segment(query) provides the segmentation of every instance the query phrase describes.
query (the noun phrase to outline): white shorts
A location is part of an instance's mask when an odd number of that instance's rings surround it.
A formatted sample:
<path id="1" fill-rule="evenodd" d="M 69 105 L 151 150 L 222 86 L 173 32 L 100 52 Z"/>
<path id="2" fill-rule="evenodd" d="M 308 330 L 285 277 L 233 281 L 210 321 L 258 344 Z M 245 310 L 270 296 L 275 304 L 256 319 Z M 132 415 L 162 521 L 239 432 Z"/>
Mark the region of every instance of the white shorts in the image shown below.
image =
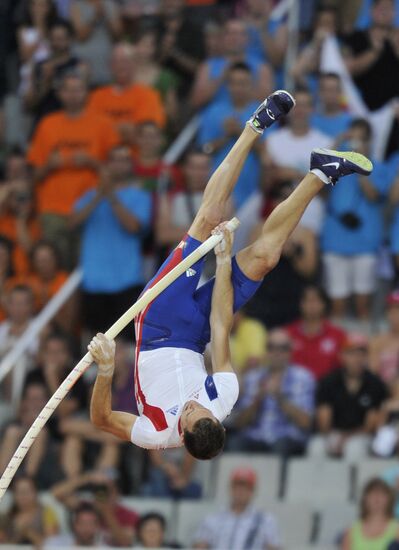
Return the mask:
<path id="1" fill-rule="evenodd" d="M 370 254 L 364 254 L 352 256 L 346 256 L 330 253 L 323 255 L 324 277 L 327 293 L 331 299 L 335 299 L 346 298 L 354 294 L 366 295 L 370 294 L 375 290 L 376 282 L 376 272 L 377 256 Z"/>

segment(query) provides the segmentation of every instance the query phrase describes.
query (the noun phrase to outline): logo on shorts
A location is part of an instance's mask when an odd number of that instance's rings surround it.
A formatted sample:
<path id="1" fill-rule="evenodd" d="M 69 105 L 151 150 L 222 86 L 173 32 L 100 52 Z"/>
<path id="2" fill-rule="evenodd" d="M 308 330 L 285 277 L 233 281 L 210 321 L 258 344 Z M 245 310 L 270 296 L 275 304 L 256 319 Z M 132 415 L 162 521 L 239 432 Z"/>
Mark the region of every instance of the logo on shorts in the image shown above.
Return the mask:
<path id="1" fill-rule="evenodd" d="M 194 269 L 190 268 L 186 271 L 186 277 L 191 277 L 196 275 L 196 271 Z"/>
<path id="2" fill-rule="evenodd" d="M 166 412 L 171 414 L 175 416 L 176 416 L 179 409 L 179 407 L 180 406 L 176 405 L 175 406 L 167 410 Z"/>

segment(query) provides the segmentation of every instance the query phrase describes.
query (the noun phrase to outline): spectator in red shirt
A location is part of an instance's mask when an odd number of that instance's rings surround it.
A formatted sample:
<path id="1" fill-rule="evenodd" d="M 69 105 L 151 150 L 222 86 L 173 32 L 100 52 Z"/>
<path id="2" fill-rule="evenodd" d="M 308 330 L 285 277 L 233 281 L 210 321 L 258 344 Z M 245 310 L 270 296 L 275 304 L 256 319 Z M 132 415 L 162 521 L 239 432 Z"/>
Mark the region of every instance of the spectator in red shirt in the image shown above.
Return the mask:
<path id="1" fill-rule="evenodd" d="M 297 364 L 299 364 L 310 370 L 317 380 L 330 372 L 338 366 L 338 354 L 345 339 L 345 332 L 332 324 L 326 319 L 327 303 L 327 299 L 322 289 L 314 285 L 308 285 L 303 290 L 300 303 L 300 309 L 301 315 L 300 319 L 288 326 L 287 329 L 293 341 L 293 361 Z"/>
<path id="2" fill-rule="evenodd" d="M 182 176 L 180 171 L 175 165 L 169 166 L 162 160 L 162 153 L 164 146 L 164 140 L 161 129 L 152 121 L 146 121 L 136 126 L 136 138 L 137 152 L 134 156 L 134 175 L 141 180 L 145 190 L 153 192 L 157 190 L 158 179 L 163 176 L 167 179 L 171 187 L 182 187 Z"/>

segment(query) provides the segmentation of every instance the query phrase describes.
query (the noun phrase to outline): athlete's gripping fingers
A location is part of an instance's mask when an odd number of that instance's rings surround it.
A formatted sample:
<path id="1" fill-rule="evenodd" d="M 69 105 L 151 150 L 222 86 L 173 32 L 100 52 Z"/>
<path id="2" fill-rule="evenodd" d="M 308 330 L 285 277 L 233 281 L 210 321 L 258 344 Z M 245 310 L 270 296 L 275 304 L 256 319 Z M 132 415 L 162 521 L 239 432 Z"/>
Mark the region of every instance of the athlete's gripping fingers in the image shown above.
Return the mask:
<path id="1" fill-rule="evenodd" d="M 227 229 L 226 225 L 226 221 L 225 224 L 222 228 L 221 226 L 219 233 L 223 233 L 223 239 L 215 248 L 215 252 L 218 265 L 231 262 L 232 249 L 233 243 L 233 233 Z"/>
<path id="2" fill-rule="evenodd" d="M 212 235 L 221 235 L 226 227 L 228 222 L 224 221 L 225 222 L 222 222 L 216 227 L 211 231 Z M 215 248 L 215 253 L 217 256 L 222 253 L 225 249 L 226 244 L 224 238 L 223 239 Z"/>
<path id="3" fill-rule="evenodd" d="M 228 222 L 229 221 L 224 221 L 219 224 L 211 231 L 212 235 L 218 234 L 222 233 L 224 228 L 227 226 Z"/>
<path id="4" fill-rule="evenodd" d="M 99 374 L 106 376 L 112 376 L 114 368 L 115 344 L 115 340 L 109 340 L 104 334 L 98 333 L 92 340 L 88 346 L 88 350 L 98 365 Z"/>

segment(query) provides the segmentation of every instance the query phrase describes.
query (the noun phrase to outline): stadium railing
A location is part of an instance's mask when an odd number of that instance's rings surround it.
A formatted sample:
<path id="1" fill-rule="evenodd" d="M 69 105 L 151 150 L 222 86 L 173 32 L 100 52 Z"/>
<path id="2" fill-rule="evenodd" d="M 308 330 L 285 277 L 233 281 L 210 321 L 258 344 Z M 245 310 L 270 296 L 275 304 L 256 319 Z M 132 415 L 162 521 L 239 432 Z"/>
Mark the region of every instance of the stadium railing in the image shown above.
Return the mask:
<path id="1" fill-rule="evenodd" d="M 11 350 L 5 356 L 0 363 L 0 384 L 12 369 L 12 396 L 11 400 L 13 407 L 18 404 L 22 393 L 26 372 L 26 364 L 24 355 L 34 339 L 38 336 L 47 323 L 53 319 L 60 309 L 70 297 L 78 288 L 82 279 L 82 270 L 76 269 L 70 276 L 66 282 L 58 292 L 46 305 L 36 317 Z M 189 145 L 198 129 L 198 117 L 194 116 L 188 123 L 165 153 L 163 157 L 163 162 L 167 165 L 174 164 L 180 157 Z"/>

